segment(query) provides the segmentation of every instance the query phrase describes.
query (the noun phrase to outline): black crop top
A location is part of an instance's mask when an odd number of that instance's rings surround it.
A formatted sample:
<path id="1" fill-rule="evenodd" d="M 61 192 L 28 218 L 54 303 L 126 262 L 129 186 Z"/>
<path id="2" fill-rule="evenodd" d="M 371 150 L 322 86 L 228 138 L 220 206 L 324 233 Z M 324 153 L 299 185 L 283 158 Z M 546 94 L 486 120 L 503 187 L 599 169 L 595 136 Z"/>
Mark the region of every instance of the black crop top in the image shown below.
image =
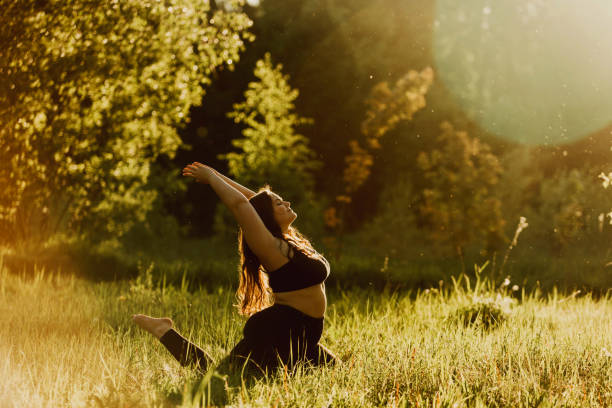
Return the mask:
<path id="1" fill-rule="evenodd" d="M 267 273 L 269 278 L 269 284 L 273 292 L 284 292 L 297 290 L 323 283 L 327 278 L 330 272 L 330 266 L 326 259 L 315 259 L 308 256 L 295 248 L 293 248 L 293 255 L 286 264 L 275 270 Z"/>

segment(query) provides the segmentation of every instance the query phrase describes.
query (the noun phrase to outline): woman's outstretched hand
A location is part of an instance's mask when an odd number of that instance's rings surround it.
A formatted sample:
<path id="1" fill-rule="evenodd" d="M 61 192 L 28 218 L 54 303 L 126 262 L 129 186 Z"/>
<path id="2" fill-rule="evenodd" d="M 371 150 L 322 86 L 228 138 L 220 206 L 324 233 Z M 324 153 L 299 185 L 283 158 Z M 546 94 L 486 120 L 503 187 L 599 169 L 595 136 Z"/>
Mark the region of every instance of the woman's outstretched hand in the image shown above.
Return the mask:
<path id="1" fill-rule="evenodd" d="M 193 177 L 196 181 L 205 184 L 209 184 L 210 179 L 214 174 L 214 170 L 210 167 L 198 162 L 194 162 L 188 165 L 183 168 L 182 173 L 183 176 Z"/>

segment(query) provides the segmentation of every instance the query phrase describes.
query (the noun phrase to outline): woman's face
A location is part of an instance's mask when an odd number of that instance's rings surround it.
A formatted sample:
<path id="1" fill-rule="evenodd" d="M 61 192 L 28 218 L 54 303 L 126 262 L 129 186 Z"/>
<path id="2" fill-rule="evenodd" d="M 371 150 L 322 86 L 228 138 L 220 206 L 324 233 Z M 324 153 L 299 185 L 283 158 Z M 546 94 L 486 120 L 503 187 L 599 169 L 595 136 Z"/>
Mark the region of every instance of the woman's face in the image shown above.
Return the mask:
<path id="1" fill-rule="evenodd" d="M 273 209 L 274 217 L 283 232 L 287 232 L 286 231 L 293 221 L 297 218 L 297 214 L 290 208 L 290 202 L 284 200 L 278 195 L 274 193 L 269 193 L 272 200 Z"/>

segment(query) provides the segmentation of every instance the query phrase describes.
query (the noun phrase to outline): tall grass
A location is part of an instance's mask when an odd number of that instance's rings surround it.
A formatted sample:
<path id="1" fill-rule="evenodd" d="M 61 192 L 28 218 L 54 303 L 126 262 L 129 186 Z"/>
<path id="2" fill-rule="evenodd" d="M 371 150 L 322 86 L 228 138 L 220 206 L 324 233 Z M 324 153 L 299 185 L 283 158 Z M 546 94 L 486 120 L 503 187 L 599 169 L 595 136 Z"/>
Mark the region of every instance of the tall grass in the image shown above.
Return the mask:
<path id="1" fill-rule="evenodd" d="M 534 407 L 612 407 L 612 304 L 609 293 L 594 300 L 589 294 L 575 294 L 511 291 L 511 285 L 496 287 L 489 280 L 460 277 L 452 284 L 413 293 L 356 289 L 329 293 L 329 305 L 323 342 L 340 356 L 344 362 L 331 368 L 299 369 L 292 375 L 280 370 L 276 375 L 249 382 L 229 381 L 225 401 L 236 407 L 379 407 Z M 26 407 L 202 406 L 216 398 L 209 386 L 217 376 L 200 378 L 194 370 L 181 367 L 153 337 L 136 328 L 129 319 L 133 312 L 172 317 L 179 331 L 203 347 L 219 361 L 239 339 L 243 321 L 232 309 L 233 293 L 227 289 L 190 289 L 186 282 L 171 286 L 155 279 L 151 268 L 141 268 L 138 278 L 130 281 L 93 283 L 40 270 L 28 277 L 10 274 L 0 266 L 0 407 Z M 486 326 L 483 319 L 461 319 L 463 313 L 499 313 L 496 325 Z"/>

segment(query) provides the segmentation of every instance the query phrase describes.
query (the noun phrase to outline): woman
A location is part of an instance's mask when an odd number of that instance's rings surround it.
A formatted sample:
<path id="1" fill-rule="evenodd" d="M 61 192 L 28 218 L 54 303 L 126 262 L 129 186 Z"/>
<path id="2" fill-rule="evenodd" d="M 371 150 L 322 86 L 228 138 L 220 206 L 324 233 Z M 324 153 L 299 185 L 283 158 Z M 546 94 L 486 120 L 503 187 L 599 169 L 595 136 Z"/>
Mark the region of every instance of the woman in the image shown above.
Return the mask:
<path id="1" fill-rule="evenodd" d="M 237 344 L 224 361 L 229 363 L 229 369 L 242 367 L 245 363 L 261 372 L 272 370 L 282 364 L 291 368 L 298 362 L 306 362 L 316 365 L 335 361 L 335 357 L 325 348 L 318 343 L 322 333 L 326 306 L 325 281 L 329 273 L 329 264 L 291 224 L 297 217 L 289 203 L 265 187 L 257 194 L 215 171 L 208 166 L 195 162 L 183 168 L 183 175 L 210 186 L 232 213 L 240 226 L 239 244 L 241 263 L 240 284 L 237 292 L 241 314 L 250 316 L 243 330 L 243 339 Z M 195 364 L 202 372 L 208 368 L 211 360 L 203 350 L 189 342 L 174 330 L 172 320 L 168 318 L 154 318 L 143 315 L 134 315 L 133 320 L 141 327 L 156 336 L 182 365 Z"/>

